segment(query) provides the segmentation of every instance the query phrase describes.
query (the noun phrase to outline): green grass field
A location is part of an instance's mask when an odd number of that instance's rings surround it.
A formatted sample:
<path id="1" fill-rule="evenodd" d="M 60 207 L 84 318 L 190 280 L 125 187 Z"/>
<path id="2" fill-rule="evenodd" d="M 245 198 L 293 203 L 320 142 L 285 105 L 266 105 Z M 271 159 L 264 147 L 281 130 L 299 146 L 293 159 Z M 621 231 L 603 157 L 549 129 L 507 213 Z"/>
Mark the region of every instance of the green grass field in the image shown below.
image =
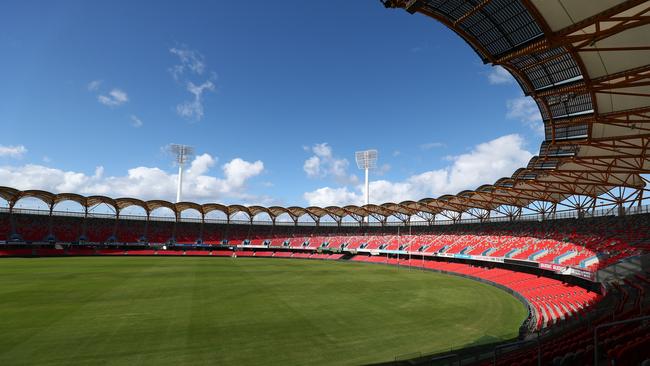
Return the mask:
<path id="1" fill-rule="evenodd" d="M 360 364 L 393 360 L 395 356 L 417 352 L 428 353 L 456 348 L 476 342 L 491 342 L 515 337 L 526 312 L 522 304 L 507 293 L 489 285 L 453 276 L 379 265 L 320 261 L 240 258 L 80 257 L 68 258 L 0 259 L 0 365 L 226 365 Z"/>

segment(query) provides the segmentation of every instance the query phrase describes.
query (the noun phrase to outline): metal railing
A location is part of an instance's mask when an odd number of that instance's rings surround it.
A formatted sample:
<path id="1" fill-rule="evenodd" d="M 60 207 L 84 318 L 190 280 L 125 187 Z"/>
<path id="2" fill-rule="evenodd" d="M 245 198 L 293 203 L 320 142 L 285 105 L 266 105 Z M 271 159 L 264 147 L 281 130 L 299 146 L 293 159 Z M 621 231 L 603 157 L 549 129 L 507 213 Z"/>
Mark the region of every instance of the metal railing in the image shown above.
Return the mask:
<path id="1" fill-rule="evenodd" d="M 202 222 L 220 224 L 292 226 L 353 227 L 387 227 L 432 226 L 466 224 L 494 223 L 505 222 L 546 221 L 576 218 L 588 218 L 614 216 L 619 212 L 610 208 L 592 210 L 581 212 L 574 210 L 559 211 L 554 214 L 523 214 L 515 217 L 501 216 L 494 216 L 487 219 L 467 218 L 456 220 L 414 221 L 405 222 L 401 221 L 393 221 L 381 222 L 373 221 L 360 223 L 356 221 L 344 221 L 340 223 L 331 221 L 312 222 L 306 221 L 278 221 L 274 223 L 270 220 L 256 220 L 207 218 L 181 217 L 177 219 L 173 216 L 150 215 L 148 220 L 155 221 L 200 223 Z M 633 215 L 650 213 L 650 204 L 646 205 L 628 207 L 623 211 L 625 215 Z M 18 208 L 14 207 L 11 212 L 20 214 L 49 215 L 51 211 L 40 209 Z M 54 210 L 51 214 L 56 216 L 77 217 L 83 218 L 86 214 L 80 211 L 66 211 Z M 117 215 L 109 213 L 100 213 L 88 212 L 87 217 L 110 219 L 115 219 Z M 119 214 L 120 218 L 131 220 L 147 220 L 147 215 Z M 0 212 L 9 213 L 9 208 L 0 206 Z"/>
<path id="2" fill-rule="evenodd" d="M 598 340 L 598 331 L 604 328 L 607 328 L 613 326 L 631 323 L 636 322 L 641 322 L 646 320 L 650 321 L 650 316 L 643 316 L 625 320 L 612 322 L 599 325 L 594 329 L 594 366 L 598 366 L 600 357 L 599 353 Z"/>

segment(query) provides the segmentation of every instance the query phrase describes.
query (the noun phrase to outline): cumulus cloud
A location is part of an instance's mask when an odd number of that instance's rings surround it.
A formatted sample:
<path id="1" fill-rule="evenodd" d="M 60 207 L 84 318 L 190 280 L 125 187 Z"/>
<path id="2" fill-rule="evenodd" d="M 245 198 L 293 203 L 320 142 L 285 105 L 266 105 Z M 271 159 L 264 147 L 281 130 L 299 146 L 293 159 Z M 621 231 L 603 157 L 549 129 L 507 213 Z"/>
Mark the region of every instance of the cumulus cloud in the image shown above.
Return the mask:
<path id="1" fill-rule="evenodd" d="M 495 85 L 504 84 L 508 84 L 513 83 L 514 79 L 508 71 L 502 67 L 497 65 L 491 68 L 491 69 L 487 74 L 488 80 L 490 84 Z"/>
<path id="2" fill-rule="evenodd" d="M 143 126 L 143 122 L 141 119 L 134 115 L 130 115 L 130 117 L 131 125 L 136 128 L 142 127 Z"/>
<path id="3" fill-rule="evenodd" d="M 320 158 L 317 156 L 312 156 L 305 161 L 303 166 L 303 170 L 306 172 L 308 177 L 317 177 L 321 175 L 320 162 Z"/>
<path id="4" fill-rule="evenodd" d="M 106 95 L 102 94 L 98 95 L 98 101 L 102 104 L 110 107 L 114 107 L 122 105 L 128 101 L 128 97 L 127 93 L 120 89 L 114 88 Z"/>
<path id="5" fill-rule="evenodd" d="M 373 203 L 396 202 L 407 200 L 415 200 L 427 197 L 437 197 L 444 194 L 457 193 L 462 190 L 477 188 L 480 184 L 491 183 L 502 177 L 511 175 L 514 170 L 527 164 L 533 154 L 524 148 L 525 143 L 522 137 L 516 134 L 510 134 L 475 146 L 470 152 L 455 156 L 449 157 L 450 165 L 444 168 L 425 172 L 411 176 L 402 181 L 396 182 L 385 180 L 372 181 L 370 185 L 371 199 Z M 313 191 L 304 193 L 303 198 L 311 205 L 327 206 L 332 205 L 363 204 L 363 186 L 359 184 L 351 187 L 347 186 L 337 188 L 323 187 Z"/>
<path id="6" fill-rule="evenodd" d="M 0 146 L 0 157 L 21 158 L 27 151 L 26 147 L 22 145 L 7 146 L 1 145 Z"/>
<path id="7" fill-rule="evenodd" d="M 144 199 L 173 199 L 175 195 L 177 174 L 171 174 L 157 167 L 136 167 L 128 170 L 126 175 L 116 176 L 106 176 L 103 167 L 98 167 L 91 175 L 83 172 L 68 171 L 36 164 L 29 164 L 21 166 L 0 166 L 0 180 L 5 185 L 21 189 L 43 189 L 55 192 L 73 192 L 88 195 L 126 196 Z M 232 199 L 239 201 L 244 200 L 254 202 L 259 198 L 246 192 L 248 180 L 261 174 L 265 169 L 262 161 L 249 162 L 237 157 L 221 166 L 222 176 L 218 177 L 210 174 L 210 170 L 216 165 L 217 159 L 208 154 L 195 156 L 188 169 L 184 181 L 184 199 L 202 202 L 219 202 Z"/>
<path id="8" fill-rule="evenodd" d="M 304 193 L 304 197 L 310 206 L 326 207 L 331 205 L 342 206 L 350 204 L 354 204 L 361 205 L 364 197 L 356 192 L 349 191 L 347 187 L 336 188 L 324 187 L 311 192 Z"/>
<path id="9" fill-rule="evenodd" d="M 510 119 L 515 119 L 520 121 L 527 126 L 535 131 L 537 135 L 544 136 L 544 127 L 539 109 L 537 105 L 533 99 L 525 96 L 514 98 L 506 101 L 507 112 L 506 117 Z"/>
<path id="10" fill-rule="evenodd" d="M 332 178 L 337 182 L 341 184 L 355 184 L 359 181 L 356 175 L 348 174 L 349 161 L 344 158 L 334 157 L 331 146 L 326 143 L 314 144 L 311 148 L 306 147 L 306 151 L 310 151 L 314 154 L 306 160 L 303 165 L 303 169 L 309 178 Z"/>

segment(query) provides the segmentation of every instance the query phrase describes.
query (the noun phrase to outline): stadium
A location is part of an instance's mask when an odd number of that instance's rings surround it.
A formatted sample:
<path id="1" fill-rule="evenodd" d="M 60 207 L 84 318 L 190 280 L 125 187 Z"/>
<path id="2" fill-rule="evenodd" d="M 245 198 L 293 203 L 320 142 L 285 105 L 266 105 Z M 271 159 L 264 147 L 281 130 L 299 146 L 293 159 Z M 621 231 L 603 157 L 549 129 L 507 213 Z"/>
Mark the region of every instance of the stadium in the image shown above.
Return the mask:
<path id="1" fill-rule="evenodd" d="M 650 198 L 647 188 L 650 158 L 650 2 L 643 0 L 574 1 L 526 0 L 380 0 L 386 12 L 404 11 L 446 26 L 471 47 L 483 63 L 503 67 L 536 103 L 544 123 L 544 139 L 536 156 L 510 176 L 459 193 L 408 201 L 371 204 L 367 172 L 376 162 L 376 151 L 360 151 L 356 161 L 366 172 L 365 205 L 289 207 L 181 201 L 183 167 L 192 148 L 179 145 L 173 148 L 180 166 L 177 202 L 9 187 L 0 185 L 0 273 L 4 283 L 0 288 L 0 365 L 142 364 L 216 364 L 279 365 L 302 364 L 461 365 L 650 365 L 650 242 Z M 39 200 L 41 209 L 21 207 L 22 200 Z M 76 205 L 77 211 L 60 210 L 63 203 Z M 109 214 L 92 211 L 100 205 L 111 208 Z M 172 215 L 157 215 L 162 209 Z"/>

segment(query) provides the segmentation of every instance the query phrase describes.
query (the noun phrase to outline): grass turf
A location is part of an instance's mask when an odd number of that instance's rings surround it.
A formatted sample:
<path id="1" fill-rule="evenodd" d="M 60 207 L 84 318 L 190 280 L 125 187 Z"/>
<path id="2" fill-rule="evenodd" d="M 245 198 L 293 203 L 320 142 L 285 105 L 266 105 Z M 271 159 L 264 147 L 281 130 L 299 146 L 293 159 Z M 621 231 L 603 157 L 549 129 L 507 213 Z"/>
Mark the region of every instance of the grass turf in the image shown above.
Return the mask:
<path id="1" fill-rule="evenodd" d="M 497 341 L 514 337 L 526 314 L 523 304 L 507 293 L 489 285 L 453 276 L 379 265 L 301 260 L 230 258 L 77 257 L 69 258 L 0 259 L 0 365 L 152 365 L 253 364 L 276 365 L 301 364 L 358 364 L 393 360 L 395 356 L 416 352 L 426 353 L 458 348 L 472 343 Z"/>

